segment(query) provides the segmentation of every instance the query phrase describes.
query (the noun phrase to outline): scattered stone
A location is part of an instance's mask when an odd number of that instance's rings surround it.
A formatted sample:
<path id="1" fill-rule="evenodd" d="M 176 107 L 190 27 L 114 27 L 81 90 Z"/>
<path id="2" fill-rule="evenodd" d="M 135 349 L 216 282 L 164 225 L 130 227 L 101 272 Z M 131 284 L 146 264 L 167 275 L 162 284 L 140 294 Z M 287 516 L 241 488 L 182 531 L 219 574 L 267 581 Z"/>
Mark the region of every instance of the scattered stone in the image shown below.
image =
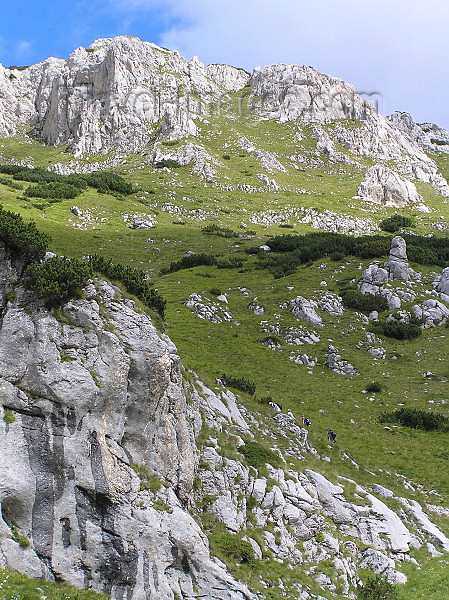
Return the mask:
<path id="1" fill-rule="evenodd" d="M 342 359 L 337 349 L 333 346 L 329 345 L 326 354 L 325 352 L 326 361 L 326 365 L 336 373 L 344 375 L 359 375 L 355 368 L 347 361 Z"/>
<path id="2" fill-rule="evenodd" d="M 316 308 L 318 308 L 318 304 L 314 301 L 307 301 L 303 296 L 298 296 L 289 302 L 290 309 L 293 314 L 297 319 L 306 321 L 318 327 L 323 327 L 322 319 L 315 311 Z"/>

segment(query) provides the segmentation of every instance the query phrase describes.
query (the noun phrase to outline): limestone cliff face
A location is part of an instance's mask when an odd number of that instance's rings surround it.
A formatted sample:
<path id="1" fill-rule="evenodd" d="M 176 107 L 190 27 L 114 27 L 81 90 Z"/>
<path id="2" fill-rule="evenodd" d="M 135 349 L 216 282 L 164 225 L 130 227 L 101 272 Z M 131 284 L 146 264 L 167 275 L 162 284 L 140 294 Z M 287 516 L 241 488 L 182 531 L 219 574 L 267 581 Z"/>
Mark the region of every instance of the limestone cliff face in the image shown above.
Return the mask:
<path id="1" fill-rule="evenodd" d="M 4 105 L 4 118 L 0 125 L 0 135 L 12 135 L 18 124 L 30 121 L 35 127 L 35 131 L 46 143 L 54 145 L 68 143 L 75 155 L 107 151 L 112 147 L 130 151 L 141 150 L 161 129 L 168 138 L 197 133 L 193 118 L 204 112 L 207 103 L 218 101 L 227 91 L 242 88 L 249 77 L 244 71 L 223 65 L 211 65 L 208 69 L 195 57 L 189 63 L 177 53 L 161 48 L 154 44 L 125 36 L 112 39 L 98 39 L 88 48 L 77 48 L 66 61 L 51 58 L 24 71 L 0 70 L 0 98 Z"/>
<path id="2" fill-rule="evenodd" d="M 248 88 L 245 98 L 240 98 L 240 110 L 251 118 L 275 118 L 281 121 L 296 121 L 300 136 L 303 124 L 311 124 L 311 135 L 317 139 L 317 150 L 336 162 L 351 160 L 337 149 L 340 144 L 357 156 L 369 156 L 377 162 L 396 161 L 395 169 L 404 177 L 432 184 L 442 194 L 449 195 L 449 188 L 434 162 L 424 152 L 449 149 L 449 133 L 433 124 L 416 125 L 410 115 L 395 112 L 388 120 L 378 113 L 373 103 L 359 95 L 351 84 L 317 71 L 311 67 L 283 64 L 255 68 L 251 76 L 243 70 L 226 65 L 212 64 L 206 67 L 195 57 L 189 62 L 177 53 L 133 37 L 122 36 L 115 38 L 98 39 L 88 48 L 78 48 L 65 60 L 52 58 L 21 71 L 0 68 L 0 136 L 14 135 L 20 125 L 31 125 L 35 136 L 50 145 L 67 144 L 76 157 L 113 151 L 138 152 L 159 138 L 178 139 L 198 134 L 197 122 L 218 111 L 227 115 L 228 93 Z"/>
<path id="3" fill-rule="evenodd" d="M 114 599 L 170 598 L 192 594 L 193 587 L 209 598 L 240 599 L 251 597 L 245 587 L 235 582 L 225 570 L 210 559 L 207 540 L 186 509 L 193 482 L 196 452 L 175 348 L 168 338 L 161 337 L 147 316 L 136 311 L 132 301 L 118 300 L 118 290 L 103 282 L 94 281 L 85 288 L 85 299 L 67 303 L 57 318 L 21 288 L 17 288 L 15 301 L 4 306 L 0 331 L 0 507 L 0 563 L 33 576 L 62 579 L 80 587 L 88 587 L 111 594 Z M 152 490 L 141 490 L 141 481 L 130 465 L 136 465 L 158 484 Z M 12 539 L 14 530 L 29 538 L 30 546 L 24 549 Z M 8 270 L 3 268 L 3 278 L 8 278 Z"/>

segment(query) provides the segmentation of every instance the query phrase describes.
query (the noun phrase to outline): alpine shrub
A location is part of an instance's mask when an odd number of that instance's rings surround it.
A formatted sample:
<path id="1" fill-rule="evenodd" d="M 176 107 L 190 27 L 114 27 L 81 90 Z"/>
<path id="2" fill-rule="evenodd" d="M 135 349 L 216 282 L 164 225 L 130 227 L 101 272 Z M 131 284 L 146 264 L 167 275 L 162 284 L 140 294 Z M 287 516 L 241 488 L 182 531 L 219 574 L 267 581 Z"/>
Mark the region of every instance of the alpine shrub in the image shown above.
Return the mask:
<path id="1" fill-rule="evenodd" d="M 250 395 L 254 395 L 256 388 L 256 384 L 244 378 L 239 378 L 223 374 L 221 378 L 223 382 L 226 381 L 226 385 L 233 387 L 249 394 Z"/>
<path id="2" fill-rule="evenodd" d="M 169 266 L 161 270 L 161 274 L 165 274 L 175 272 L 184 269 L 186 269 L 198 266 L 212 266 L 217 264 L 217 260 L 214 256 L 202 253 L 198 254 L 189 254 L 185 256 L 178 261 L 175 262 L 171 262 Z"/>
<path id="3" fill-rule="evenodd" d="M 402 227 L 413 227 L 413 220 L 409 217 L 404 216 L 402 215 L 396 214 L 388 218 L 387 218 L 380 222 L 380 228 L 385 231 L 393 233 L 398 231 Z"/>
<path id="4" fill-rule="evenodd" d="M 381 423 L 397 423 L 411 428 L 420 429 L 427 431 L 433 431 L 437 430 L 442 431 L 449 431 L 449 419 L 440 413 L 434 412 L 427 412 L 420 409 L 402 408 L 398 410 L 390 413 L 386 412 L 382 413 L 379 418 Z"/>
<path id="5" fill-rule="evenodd" d="M 93 274 L 92 267 L 86 262 L 71 258 L 61 257 L 53 257 L 42 263 L 35 263 L 27 267 L 26 274 L 28 278 L 27 287 L 33 290 L 42 296 L 48 306 L 57 306 L 62 304 L 71 298 L 79 295 L 81 289 Z"/>
<path id="6" fill-rule="evenodd" d="M 373 332 L 389 337 L 400 340 L 406 340 L 415 339 L 422 334 L 422 329 L 417 323 L 405 323 L 394 319 L 386 322 L 375 324 L 371 328 Z"/>
<path id="7" fill-rule="evenodd" d="M 379 383 L 375 382 L 372 382 L 368 384 L 365 389 L 368 393 L 377 393 L 381 392 L 382 388 L 382 387 Z"/>
<path id="8" fill-rule="evenodd" d="M 388 581 L 384 576 L 376 575 L 372 577 L 368 577 L 367 581 L 363 584 L 359 584 L 356 589 L 357 595 L 357 600 L 395 600 L 398 598 L 395 586 Z"/>
<path id="9" fill-rule="evenodd" d="M 50 236 L 39 231 L 34 222 L 25 223 L 20 215 L 4 209 L 0 206 L 0 239 L 8 248 L 14 254 L 19 255 L 28 262 L 39 260 L 44 257 L 51 238 Z"/>
<path id="10" fill-rule="evenodd" d="M 53 199 L 72 199 L 77 197 L 81 192 L 80 188 L 70 184 L 55 182 L 48 183 L 41 183 L 27 188 L 24 193 L 24 196 L 29 197 L 33 197 Z"/>
<path id="11" fill-rule="evenodd" d="M 365 294 L 355 289 L 347 289 L 340 292 L 343 304 L 347 307 L 368 314 L 373 311 L 381 312 L 388 309 L 388 302 L 384 297 L 379 295 Z"/>
<path id="12" fill-rule="evenodd" d="M 133 193 L 134 189 L 131 183 L 127 182 L 123 177 L 115 173 L 107 171 L 97 171 L 86 176 L 87 184 L 92 187 L 96 188 L 100 193 L 108 193 L 115 192 L 119 194 L 128 195 Z"/>
<path id="13" fill-rule="evenodd" d="M 226 556 L 234 559 L 242 563 L 250 563 L 254 561 L 255 557 L 253 548 L 249 542 L 241 539 L 241 537 L 237 535 L 229 533 L 225 533 L 218 536 L 217 535 L 215 540 L 220 549 Z"/>
<path id="14" fill-rule="evenodd" d="M 145 271 L 118 263 L 115 263 L 95 254 L 88 257 L 88 262 L 94 271 L 101 273 L 113 280 L 117 280 L 121 281 L 129 293 L 133 294 L 148 307 L 156 310 L 161 317 L 164 319 L 166 302 L 158 291 L 154 289 L 154 284 L 149 280 Z"/>
<path id="15" fill-rule="evenodd" d="M 272 449 L 267 448 L 258 442 L 253 440 L 249 440 L 242 446 L 238 447 L 238 451 L 245 456 L 246 462 L 250 465 L 256 468 L 262 467 L 267 463 L 271 464 L 274 466 L 280 466 L 281 462 L 280 456 L 271 450 Z"/>
<path id="16" fill-rule="evenodd" d="M 182 165 L 177 161 L 173 159 L 163 159 L 159 161 L 155 164 L 156 169 L 157 168 L 165 168 L 163 167 L 170 168 L 180 168 Z"/>

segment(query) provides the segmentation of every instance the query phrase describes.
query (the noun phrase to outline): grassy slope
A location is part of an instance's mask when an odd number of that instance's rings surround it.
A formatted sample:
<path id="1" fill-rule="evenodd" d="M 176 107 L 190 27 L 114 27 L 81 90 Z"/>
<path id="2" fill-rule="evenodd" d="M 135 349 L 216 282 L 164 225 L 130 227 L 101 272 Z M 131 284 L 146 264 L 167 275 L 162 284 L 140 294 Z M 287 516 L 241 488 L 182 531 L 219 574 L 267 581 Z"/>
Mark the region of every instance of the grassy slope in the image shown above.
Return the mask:
<path id="1" fill-rule="evenodd" d="M 107 600 L 107 596 L 90 591 L 81 591 L 71 586 L 41 581 L 38 582 L 23 575 L 4 569 L 0 569 L 0 598 L 3 600 L 101 600 Z"/>
<path id="2" fill-rule="evenodd" d="M 344 165 L 298 170 L 290 165 L 289 157 L 301 151 L 315 152 L 313 139 L 296 140 L 294 125 L 214 117 L 208 124 L 201 123 L 201 142 L 220 164 L 217 168 L 220 182 L 232 186 L 244 183 L 262 187 L 255 174 L 265 172 L 254 155 L 242 150 L 236 140 L 244 136 L 258 147 L 275 153 L 289 173 L 266 173 L 286 189 L 274 192 L 224 191 L 192 175 L 188 166 L 166 173 L 144 165 L 144 157 L 131 155 L 119 170 L 142 189 L 140 193 L 121 201 L 90 189 L 74 201 L 68 200 L 51 206 L 43 213 L 20 198 L 20 193 L 0 184 L 0 196 L 3 206 L 35 220 L 39 228 L 53 235 L 51 250 L 77 257 L 93 251 L 149 271 L 167 300 L 166 331 L 176 343 L 185 366 L 195 371 L 207 384 L 214 385 L 214 378 L 224 372 L 254 381 L 257 386 L 256 398 L 268 394 L 297 416 L 306 413 L 312 421 L 309 439 L 321 454 L 331 454 L 330 465 L 311 458 L 296 467 L 318 469 L 335 481 L 338 473 L 364 484 L 381 483 L 398 494 L 449 506 L 449 484 L 447 434 L 432 434 L 404 429 L 385 430 L 378 422 L 379 413 L 401 405 L 438 410 L 447 416 L 447 328 L 425 330 L 420 340 L 402 342 L 385 338 L 386 361 L 374 361 L 366 350 L 355 347 L 364 337 L 366 325 L 349 309 L 341 318 L 324 315 L 325 326 L 319 330 L 302 323 L 303 329 L 316 331 L 322 340 L 314 346 L 286 346 L 275 352 L 260 343 L 265 325 L 302 326 L 280 304 L 298 295 L 317 299 L 323 289 L 319 283 L 326 278 L 331 292 L 337 292 L 340 279 L 360 278 L 361 268 L 369 263 L 355 258 L 336 263 L 327 260 L 300 268 L 296 273 L 280 279 L 256 268 L 257 259 L 242 252 L 246 247 L 263 244 L 269 236 L 284 233 L 307 233 L 311 227 L 300 224 L 287 230 L 275 225 L 268 227 L 251 223 L 251 216 L 261 211 L 300 207 L 326 209 L 352 216 L 371 217 L 376 223 L 395 211 L 352 200 L 364 172 Z M 160 269 L 191 251 L 243 257 L 246 263 L 242 270 L 201 267 L 160 276 Z M 218 288 L 227 293 L 232 322 L 215 324 L 198 319 L 184 304 L 191 293 L 199 293 L 214 301 L 210 288 Z M 21 160 L 31 155 L 38 166 L 72 159 L 62 148 L 46 148 L 22 138 L 0 140 L 0 155 Z M 430 187 L 420 183 L 419 189 L 432 212 L 424 215 L 411 208 L 402 212 L 416 216 L 416 233 L 427 234 L 434 222 L 449 221 L 449 207 Z M 343 358 L 355 366 L 361 375 L 349 378 L 334 373 L 324 366 L 324 351 L 333 342 Z M 152 230 L 131 230 L 123 224 L 122 213 L 145 212 L 155 217 L 159 224 Z M 90 211 L 97 220 L 82 231 L 68 222 L 79 220 L 69 212 L 73 204 Z M 232 229 L 242 237 L 227 239 L 202 233 L 200 229 L 211 222 Z M 306 367 L 289 362 L 290 352 L 304 352 L 319 359 L 311 374 Z M 427 589 L 427 599 L 441 598 L 437 580 L 446 563 L 436 560 L 429 563 L 429 573 L 435 573 L 435 592 Z M 422 582 L 413 577 L 401 590 L 401 599 L 417 598 Z M 338 432 L 338 445 L 328 450 L 325 434 L 328 425 Z M 384 390 L 373 397 L 362 392 L 371 380 L 382 384 Z M 269 414 L 256 400 L 241 394 L 241 399 L 249 409 Z M 247 307 L 254 297 L 266 312 L 257 317 Z M 431 269 L 416 268 L 424 273 L 423 291 L 431 288 Z M 405 489 L 402 476 L 413 483 L 415 490 Z M 439 159 L 442 172 L 449 168 L 445 157 Z M 440 526 L 449 535 L 448 520 L 441 519 Z M 306 189 L 312 193 L 297 195 L 295 189 Z M 244 296 L 238 287 L 247 287 L 250 296 Z M 428 370 L 434 374 L 433 380 L 422 377 Z M 165 210 L 169 202 L 179 210 Z M 357 470 L 347 456 L 361 466 Z"/>

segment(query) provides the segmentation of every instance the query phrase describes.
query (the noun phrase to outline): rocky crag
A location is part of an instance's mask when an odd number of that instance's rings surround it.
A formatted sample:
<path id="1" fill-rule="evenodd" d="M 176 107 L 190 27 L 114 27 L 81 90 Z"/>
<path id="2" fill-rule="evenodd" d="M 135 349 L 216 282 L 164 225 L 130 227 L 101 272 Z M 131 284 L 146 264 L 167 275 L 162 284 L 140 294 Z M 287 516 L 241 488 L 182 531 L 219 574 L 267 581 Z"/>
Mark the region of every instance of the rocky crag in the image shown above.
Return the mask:
<path id="1" fill-rule="evenodd" d="M 337 78 L 320 73 L 311 67 L 283 64 L 255 68 L 252 74 L 227 65 L 204 65 L 195 57 L 189 62 L 176 53 L 133 37 L 122 36 L 112 39 L 98 39 L 88 48 L 77 48 L 67 60 L 52 58 L 23 70 L 0 68 L 0 136 L 13 136 L 21 126 L 31 127 L 33 136 L 50 145 L 67 144 L 76 157 L 113 151 L 117 155 L 138 151 L 155 144 L 151 160 L 176 159 L 182 164 L 193 163 L 197 173 L 210 180 L 214 174 L 213 162 L 199 141 L 170 152 L 157 144 L 159 140 L 174 140 L 186 137 L 199 138 L 199 127 L 213 112 L 231 120 L 243 115 L 251 119 L 270 119 L 295 123 L 299 141 L 304 137 L 305 127 L 316 141 L 316 153 L 312 156 L 299 154 L 292 159 L 298 167 L 311 161 L 319 165 L 323 157 L 334 163 L 342 161 L 363 168 L 357 157 L 368 157 L 377 163 L 366 174 L 358 194 L 364 198 L 399 206 L 420 200 L 411 180 L 429 183 L 445 196 L 449 196 L 449 188 L 434 162 L 425 152 L 449 149 L 449 132 L 433 124 L 418 125 L 406 113 L 395 113 L 387 119 L 378 113 L 373 103 L 357 94 L 353 86 Z M 253 147 L 247 150 L 254 153 L 268 172 L 285 169 L 274 156 L 260 148 Z M 238 97 L 238 112 L 230 109 L 235 93 Z M 353 159 L 341 151 L 339 147 L 349 151 Z M 276 182 L 269 180 L 269 186 L 276 188 Z"/>
<path id="2" fill-rule="evenodd" d="M 400 564 L 412 560 L 410 550 L 425 545 L 434 556 L 449 551 L 449 541 L 427 515 L 433 508 L 395 494 L 377 482 L 368 488 L 341 476 L 336 485 L 318 471 L 332 459 L 320 455 L 308 442 L 308 430 L 277 406 L 271 417 L 246 411 L 228 388 L 209 389 L 192 374 L 184 380 L 175 346 L 167 337 L 158 333 L 148 316 L 136 310 L 134 302 L 122 297 L 118 289 L 102 280 L 91 280 L 83 291 L 83 299 L 71 301 L 52 313 L 33 294 L 21 287 L 20 267 L 2 247 L 2 315 L 0 333 L 0 378 L 1 400 L 0 439 L 0 564 L 35 577 L 68 581 L 76 586 L 106 592 L 115 600 L 151 598 L 166 599 L 204 597 L 213 599 L 246 600 L 265 597 L 263 590 L 255 594 L 229 574 L 225 564 L 210 555 L 208 540 L 193 516 L 206 513 L 244 544 L 255 560 L 281 562 L 303 572 L 307 578 L 287 583 L 289 593 L 300 599 L 322 598 L 319 591 L 350 597 L 357 580 L 357 567 L 369 568 L 396 583 L 406 581 Z M 270 439 L 272 456 L 261 470 L 225 453 L 220 435 L 239 449 L 252 440 L 256 431 Z M 319 307 L 330 314 L 341 314 L 339 300 L 325 295 Z M 390 262 L 406 260 L 405 246 L 395 237 Z M 318 469 L 291 469 L 291 460 L 303 461 L 306 456 L 314 457 Z M 448 277 L 445 271 L 434 286 L 444 294 Z M 259 589 L 272 586 L 267 574 L 260 576 Z M 300 319 L 312 310 L 302 298 Z M 386 270 L 383 285 L 398 272 Z M 28 538 L 29 545 L 18 543 L 18 535 Z M 388 505 L 391 498 L 396 501 L 395 510 Z M 291 310 L 300 309 L 297 297 Z M 333 348 L 332 365 L 338 362 Z"/>

